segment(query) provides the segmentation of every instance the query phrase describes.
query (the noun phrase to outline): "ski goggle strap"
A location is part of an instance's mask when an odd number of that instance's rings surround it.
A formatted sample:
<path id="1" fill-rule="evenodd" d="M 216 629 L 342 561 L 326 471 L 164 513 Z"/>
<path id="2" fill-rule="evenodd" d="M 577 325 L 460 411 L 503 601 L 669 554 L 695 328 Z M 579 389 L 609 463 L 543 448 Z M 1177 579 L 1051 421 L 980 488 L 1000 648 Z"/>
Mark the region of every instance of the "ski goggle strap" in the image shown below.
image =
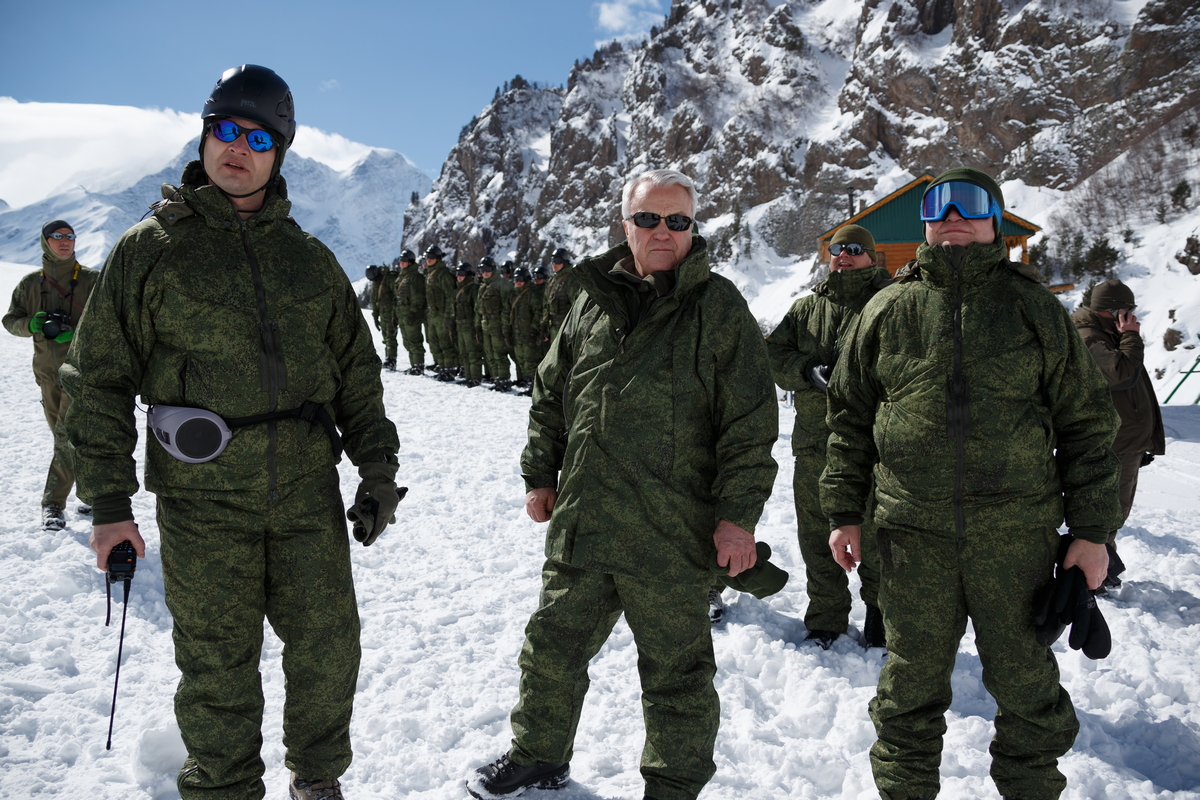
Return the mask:
<path id="1" fill-rule="evenodd" d="M 935 221 L 943 219 L 952 205 L 964 219 L 978 219 L 995 216 L 999 218 L 1001 212 L 998 204 L 992 196 L 982 187 L 963 181 L 950 181 L 930 187 L 923 196 L 921 204 L 921 221 Z"/>

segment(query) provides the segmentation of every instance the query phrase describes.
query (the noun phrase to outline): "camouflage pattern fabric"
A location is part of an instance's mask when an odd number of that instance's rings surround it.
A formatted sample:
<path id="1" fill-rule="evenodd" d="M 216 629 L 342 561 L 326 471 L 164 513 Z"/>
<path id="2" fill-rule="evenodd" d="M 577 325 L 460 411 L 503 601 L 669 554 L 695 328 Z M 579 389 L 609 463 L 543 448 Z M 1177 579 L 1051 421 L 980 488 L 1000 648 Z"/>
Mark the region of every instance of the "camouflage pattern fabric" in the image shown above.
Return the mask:
<path id="1" fill-rule="evenodd" d="M 936 797 L 939 789 L 938 773 L 956 653 L 970 617 L 983 670 L 985 688 L 997 701 L 991 775 L 1003 797 L 1058 798 L 1067 782 L 1056 766 L 1058 758 L 1070 749 L 1079 728 L 1068 692 L 1059 685 L 1059 672 L 1053 651 L 1036 643 L 1033 621 L 1033 595 L 1050 577 L 1058 539 L 1056 529 L 1009 527 L 973 532 L 964 547 L 938 533 L 880 529 L 878 535 L 882 572 L 881 598 L 886 608 L 884 619 L 889 654 L 880 674 L 877 694 L 868 707 L 879 737 L 870 754 L 876 784 L 884 798 Z"/>
<path id="2" fill-rule="evenodd" d="M 471 276 L 466 276 L 456 291 L 452 312 L 457 339 L 457 349 L 466 380 L 481 381 L 483 376 L 482 366 L 483 358 L 482 330 L 477 320 L 476 303 L 480 287 Z"/>
<path id="3" fill-rule="evenodd" d="M 510 296 L 510 329 L 518 377 L 533 376 L 543 356 L 541 322 L 541 293 L 531 281 L 519 288 L 515 288 Z"/>
<path id="4" fill-rule="evenodd" d="M 707 581 L 672 582 L 635 579 L 629 576 L 591 572 L 548 559 L 543 568 L 543 585 L 538 609 L 530 619 L 519 661 L 522 672 L 519 702 L 510 715 L 514 736 L 510 756 L 518 764 L 569 762 L 572 758 L 574 738 L 589 683 L 587 664 L 602 647 L 623 612 L 637 647 L 646 737 L 640 764 L 647 795 L 664 800 L 694 800 L 716 770 L 712 755 L 720 717 L 719 698 L 711 682 L 716 672 L 707 602 Z"/>
<path id="5" fill-rule="evenodd" d="M 833 559 L 829 546 L 829 524 L 821 508 L 818 480 L 825 467 L 828 432 L 826 421 L 828 406 L 825 393 L 812 385 L 807 374 L 814 364 L 836 365 L 838 340 L 871 298 L 893 282 L 889 273 L 883 268 L 871 267 L 855 270 L 834 270 L 814 288 L 814 294 L 798 299 L 766 341 L 776 383 L 783 389 L 794 392 L 795 420 L 792 437 L 792 451 L 796 461 L 793 485 L 800 550 L 805 566 L 809 601 L 804 618 L 807 629 L 846 633 L 851 604 L 847 574 Z M 878 606 L 879 563 L 874 541 L 874 528 L 869 515 L 862 531 L 863 560 L 858 569 L 861 582 L 860 596 L 866 604 Z"/>
<path id="6" fill-rule="evenodd" d="M 530 415 L 529 438 L 520 463 L 528 488 L 558 487 L 558 496 L 547 534 L 547 557 L 582 569 L 628 575 L 645 580 L 702 581 L 715 554 L 712 533 L 721 518 L 753 532 L 778 468 L 769 452 L 778 432 L 777 404 L 763 337 L 741 294 L 727 279 L 711 273 L 704 239 L 694 236 L 691 252 L 678 267 L 675 289 L 654 301 L 640 323 L 629 319 L 625 299 L 634 289 L 608 273 L 620 263 L 632 258 L 624 243 L 575 267 L 584 291 L 537 371 Z"/>
<path id="7" fill-rule="evenodd" d="M 455 340 L 451 333 L 447 319 L 447 311 L 452 308 L 456 285 L 455 274 L 439 259 L 434 265 L 428 268 L 425 275 L 426 285 L 426 336 L 434 362 L 441 367 L 454 368 L 460 366 Z"/>
<path id="8" fill-rule="evenodd" d="M 42 270 L 28 274 L 15 287 L 8 312 L 3 318 L 3 325 L 12 335 L 34 338 L 33 373 L 41 394 L 44 415 L 53 435 L 53 447 L 41 504 L 64 507 L 75 480 L 71 454 L 63 423 L 70 401 L 59 382 L 58 371 L 66 358 L 71 343 L 61 343 L 30 331 L 29 325 L 36 312 L 65 311 L 68 315 L 77 331 L 83 314 L 75 307 L 84 308 L 99 278 L 99 271 L 78 265 L 76 258 L 60 259 L 50 248 L 38 231 L 43 253 Z M 42 279 L 43 275 L 50 277 L 69 293 L 70 298 L 65 298 L 49 282 Z M 80 268 L 75 278 L 76 266 Z"/>
<path id="9" fill-rule="evenodd" d="M 358 613 L 350 568 L 348 537 L 336 470 L 328 463 L 323 471 L 285 488 L 280 504 L 238 496 L 214 500 L 159 497 L 158 506 L 165 597 L 173 619 L 176 662 L 182 674 L 175 698 L 175 713 L 191 760 L 178 782 L 183 800 L 257 800 L 264 796 L 261 759 L 263 699 L 259 669 L 264 615 L 284 644 L 282 660 L 287 686 L 283 722 L 286 766 L 303 776 L 339 777 L 352 761 L 349 730 L 360 657 Z"/>
<path id="10" fill-rule="evenodd" d="M 574 276 L 572 266 L 564 264 L 560 270 L 552 273 L 546 284 L 544 309 L 542 321 L 543 337 L 551 340 L 561 327 L 574 301 L 581 290 L 578 282 Z"/>
<path id="11" fill-rule="evenodd" d="M 1004 243 L 964 247 L 920 247 L 903 280 L 870 300 L 844 341 L 830 385 L 828 465 L 820 483 L 823 508 L 833 525 L 861 523 L 873 483 L 882 577 L 881 596 L 889 653 L 870 712 L 880 735 L 871 757 L 877 786 L 888 799 L 935 794 L 953 661 L 968 617 L 973 621 L 987 689 L 998 702 L 992 774 L 1003 795 L 1056 798 L 1064 785 L 1054 761 L 1069 749 L 1075 734 L 1074 710 L 1059 684 L 1054 653 L 1036 643 L 1032 623 L 1032 595 L 1049 579 L 1055 530 L 1064 518 L 1076 537 L 1103 543 L 1119 514 L 1116 459 L 1110 448 L 1118 425 L 1104 380 L 1057 298 L 1006 261 Z"/>
<path id="12" fill-rule="evenodd" d="M 512 290 L 511 284 L 494 272 L 492 278 L 482 280 L 476 304 L 477 316 L 483 340 L 483 356 L 490 378 L 508 380 L 511 374 L 506 339 L 511 337 L 510 317 L 511 313 L 510 298 Z"/>
<path id="13" fill-rule="evenodd" d="M 426 313 L 425 278 L 414 263 L 409 266 L 400 268 L 395 283 L 397 322 L 401 333 L 402 341 L 411 365 L 421 365 L 425 363 L 424 339 L 422 329 Z"/>
<path id="14" fill-rule="evenodd" d="M 385 357 L 391 359 L 395 358 L 397 350 L 397 323 L 395 309 L 396 305 L 395 290 L 395 276 L 386 265 L 381 268 L 382 278 L 372 286 L 372 302 L 373 316 L 377 326 L 381 333 L 385 347 Z"/>

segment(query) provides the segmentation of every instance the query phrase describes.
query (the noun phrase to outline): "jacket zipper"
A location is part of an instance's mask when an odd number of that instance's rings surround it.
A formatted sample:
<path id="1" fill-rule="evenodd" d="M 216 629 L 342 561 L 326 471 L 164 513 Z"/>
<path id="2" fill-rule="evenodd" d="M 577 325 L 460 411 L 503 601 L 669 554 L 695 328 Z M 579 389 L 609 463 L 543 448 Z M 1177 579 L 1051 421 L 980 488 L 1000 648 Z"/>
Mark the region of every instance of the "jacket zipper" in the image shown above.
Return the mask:
<path id="1" fill-rule="evenodd" d="M 955 306 L 953 318 L 954 338 L 953 363 L 948 388 L 948 408 L 950 433 L 955 438 L 956 452 L 956 469 L 954 499 L 955 527 L 959 550 L 965 546 L 965 521 L 963 503 L 965 484 L 965 448 L 969 424 L 969 415 L 966 383 L 962 371 L 962 308 L 963 302 L 960 267 L 956 265 L 952 269 L 953 293 Z"/>
<path id="2" fill-rule="evenodd" d="M 250 265 L 259 315 L 259 329 L 261 345 L 266 355 L 265 376 L 268 384 L 269 402 L 268 412 L 276 412 L 279 383 L 277 372 L 278 360 L 274 340 L 278 330 L 276 322 L 269 321 L 265 293 L 258 264 L 251 245 L 247 223 L 243 219 L 240 223 L 244 248 Z M 268 500 L 272 502 L 279 500 L 277 488 L 277 430 L 275 421 L 267 422 L 269 439 L 267 460 L 268 472 Z"/>

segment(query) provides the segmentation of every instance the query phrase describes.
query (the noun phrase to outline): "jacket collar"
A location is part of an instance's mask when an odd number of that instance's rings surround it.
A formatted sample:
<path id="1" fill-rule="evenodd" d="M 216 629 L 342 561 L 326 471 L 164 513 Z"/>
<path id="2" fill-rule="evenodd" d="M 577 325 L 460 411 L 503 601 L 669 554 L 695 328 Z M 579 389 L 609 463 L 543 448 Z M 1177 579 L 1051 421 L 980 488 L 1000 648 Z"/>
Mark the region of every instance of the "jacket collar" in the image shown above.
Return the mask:
<path id="1" fill-rule="evenodd" d="M 229 198 L 217 187 L 209 182 L 200 160 L 193 160 L 185 166 L 179 187 L 163 183 L 162 190 L 163 200 L 152 207 L 155 217 L 169 225 L 193 213 L 203 217 L 210 227 L 225 229 L 239 226 L 242 220 Z M 244 221 L 250 226 L 287 219 L 291 205 L 287 198 L 286 180 L 280 174 L 273 185 L 267 188 L 263 207 Z"/>
<path id="2" fill-rule="evenodd" d="M 619 317 L 626 314 L 623 293 L 630 291 L 628 281 L 608 274 L 624 259 L 632 257 L 632 253 L 626 241 L 600 255 L 583 259 L 572 268 L 575 276 L 581 286 L 595 302 L 608 312 Z M 711 270 L 706 241 L 697 234 L 693 234 L 690 252 L 676 268 L 677 276 L 675 290 L 668 296 L 663 298 L 663 302 L 675 301 L 701 286 L 708 280 Z"/>

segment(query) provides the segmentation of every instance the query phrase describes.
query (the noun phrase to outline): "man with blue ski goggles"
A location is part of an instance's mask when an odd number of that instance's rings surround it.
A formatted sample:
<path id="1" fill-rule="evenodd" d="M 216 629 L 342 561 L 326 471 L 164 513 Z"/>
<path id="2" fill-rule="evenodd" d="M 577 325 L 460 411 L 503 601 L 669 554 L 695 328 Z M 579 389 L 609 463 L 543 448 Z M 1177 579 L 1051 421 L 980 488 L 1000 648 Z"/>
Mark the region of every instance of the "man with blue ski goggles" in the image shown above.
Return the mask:
<path id="1" fill-rule="evenodd" d="M 1001 203 L 997 201 L 996 195 L 980 184 L 967 180 L 956 179 L 933 184 L 926 190 L 921 202 L 920 217 L 923 222 L 943 220 L 953 207 L 963 219 L 978 219 L 993 217 L 998 231 L 1001 223 L 1003 211 Z"/>

